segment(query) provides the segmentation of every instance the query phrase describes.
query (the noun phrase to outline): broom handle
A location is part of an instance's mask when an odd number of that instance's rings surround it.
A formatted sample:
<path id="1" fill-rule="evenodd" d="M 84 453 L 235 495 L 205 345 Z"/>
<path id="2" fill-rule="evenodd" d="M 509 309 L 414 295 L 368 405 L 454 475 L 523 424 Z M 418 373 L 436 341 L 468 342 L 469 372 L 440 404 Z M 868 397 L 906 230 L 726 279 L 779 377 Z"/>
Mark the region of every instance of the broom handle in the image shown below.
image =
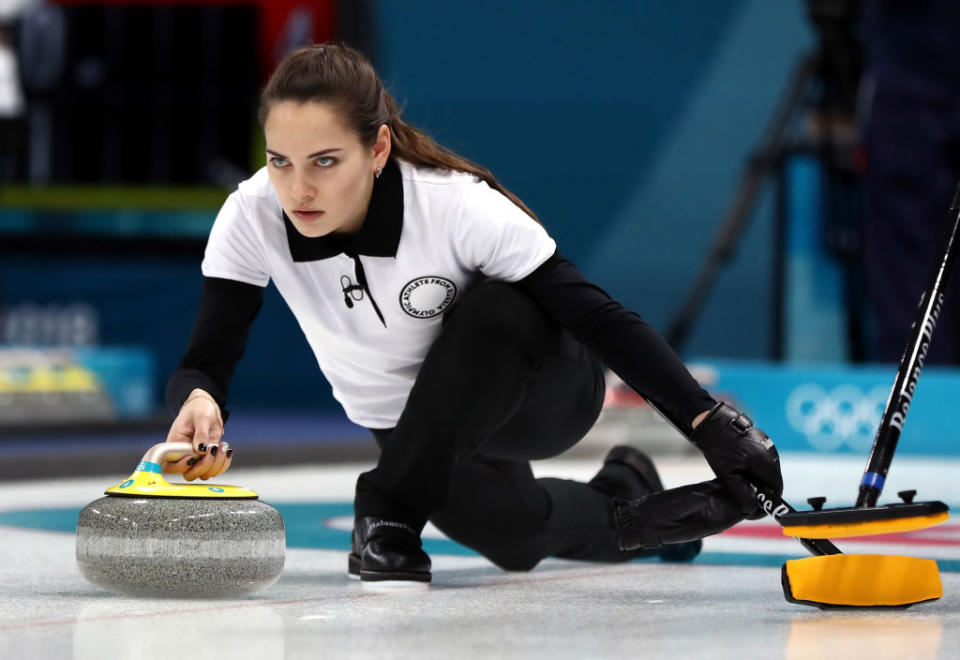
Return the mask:
<path id="1" fill-rule="evenodd" d="M 757 498 L 761 508 L 779 523 L 781 515 L 796 512 L 788 503 L 775 493 L 760 487 L 757 491 Z M 824 555 L 843 554 L 829 539 L 811 539 L 796 537 L 799 542 L 812 554 L 816 556 Z"/>
<path id="2" fill-rule="evenodd" d="M 918 308 L 918 316 L 911 328 L 911 336 L 902 355 L 895 382 L 888 398 L 885 409 L 861 483 L 856 507 L 875 507 L 880 495 L 909 409 L 943 303 L 944 291 L 953 265 L 960 222 L 960 184 L 958 184 L 944 227 L 942 257 L 933 266 L 930 281 L 921 298 Z"/>

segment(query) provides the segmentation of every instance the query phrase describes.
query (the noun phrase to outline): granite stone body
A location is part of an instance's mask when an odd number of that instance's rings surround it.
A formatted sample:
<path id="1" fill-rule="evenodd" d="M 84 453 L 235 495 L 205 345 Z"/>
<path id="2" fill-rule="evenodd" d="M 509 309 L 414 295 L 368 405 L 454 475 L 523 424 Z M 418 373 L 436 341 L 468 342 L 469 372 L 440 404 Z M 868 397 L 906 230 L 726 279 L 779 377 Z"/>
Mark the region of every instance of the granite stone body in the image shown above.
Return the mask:
<path id="1" fill-rule="evenodd" d="M 270 585 L 277 580 L 284 566 L 285 550 L 285 532 L 282 517 L 276 509 L 256 499 L 222 499 L 106 496 L 90 503 L 81 511 L 77 529 L 76 558 L 81 572 L 87 580 L 106 589 L 131 595 L 161 597 L 223 598 L 243 595 Z"/>

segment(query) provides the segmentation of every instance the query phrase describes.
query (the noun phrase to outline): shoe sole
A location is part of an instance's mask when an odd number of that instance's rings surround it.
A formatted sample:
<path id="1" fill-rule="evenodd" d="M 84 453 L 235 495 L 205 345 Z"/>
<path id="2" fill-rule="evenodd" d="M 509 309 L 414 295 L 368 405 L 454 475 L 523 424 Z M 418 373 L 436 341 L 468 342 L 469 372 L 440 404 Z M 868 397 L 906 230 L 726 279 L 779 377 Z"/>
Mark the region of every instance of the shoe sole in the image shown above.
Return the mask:
<path id="1" fill-rule="evenodd" d="M 417 590 L 428 588 L 432 576 L 430 572 L 380 571 L 362 571 L 360 557 L 351 552 L 348 556 L 348 578 L 360 580 L 364 588 L 388 591 Z"/>

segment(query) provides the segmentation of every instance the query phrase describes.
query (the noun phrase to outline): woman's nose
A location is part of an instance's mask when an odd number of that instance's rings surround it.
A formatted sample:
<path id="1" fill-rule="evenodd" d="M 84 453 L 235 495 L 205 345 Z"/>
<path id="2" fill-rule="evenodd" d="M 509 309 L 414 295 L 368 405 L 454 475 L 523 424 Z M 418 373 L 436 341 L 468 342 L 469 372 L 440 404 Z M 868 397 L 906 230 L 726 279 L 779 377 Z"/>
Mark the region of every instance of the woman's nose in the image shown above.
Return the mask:
<path id="1" fill-rule="evenodd" d="M 299 174 L 295 174 L 294 177 L 291 192 L 294 198 L 298 201 L 303 201 L 311 199 L 315 196 L 316 189 L 306 176 Z"/>

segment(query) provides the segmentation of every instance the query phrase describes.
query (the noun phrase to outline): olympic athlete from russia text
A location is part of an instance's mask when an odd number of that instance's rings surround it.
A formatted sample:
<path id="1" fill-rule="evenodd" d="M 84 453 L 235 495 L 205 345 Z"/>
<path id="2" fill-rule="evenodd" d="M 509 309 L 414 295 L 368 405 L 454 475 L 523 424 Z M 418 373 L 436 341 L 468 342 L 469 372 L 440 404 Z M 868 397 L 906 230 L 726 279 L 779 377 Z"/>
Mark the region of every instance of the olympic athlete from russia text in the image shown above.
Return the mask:
<path id="1" fill-rule="evenodd" d="M 355 499 L 355 525 L 347 572 L 368 584 L 391 582 L 424 587 L 431 579 L 431 561 L 421 548 L 420 532 L 427 521 L 506 570 L 529 570 L 547 556 L 617 563 L 654 552 L 674 561 L 694 558 L 702 538 L 759 513 L 752 485 L 782 492 L 779 458 L 772 442 L 744 416 L 704 392 L 659 334 L 585 278 L 562 254 L 532 211 L 484 168 L 454 154 L 406 122 L 367 59 L 347 46 L 319 45 L 298 50 L 283 59 L 260 96 L 268 163 L 227 198 L 211 231 L 202 266 L 205 288 L 184 359 L 169 381 L 166 401 L 176 415 L 167 440 L 193 442 L 197 453 L 165 467 L 189 479 L 214 477 L 230 467 L 233 450 L 221 439 L 230 380 L 269 282 L 273 282 L 295 315 L 335 396 L 351 420 L 371 430 L 382 452 L 375 468 L 358 476 Z M 577 443 L 595 423 L 603 402 L 606 363 L 701 449 L 718 479 L 664 491 L 652 461 L 637 448 L 614 447 L 591 482 L 534 478 L 528 461 L 556 455 Z"/>

